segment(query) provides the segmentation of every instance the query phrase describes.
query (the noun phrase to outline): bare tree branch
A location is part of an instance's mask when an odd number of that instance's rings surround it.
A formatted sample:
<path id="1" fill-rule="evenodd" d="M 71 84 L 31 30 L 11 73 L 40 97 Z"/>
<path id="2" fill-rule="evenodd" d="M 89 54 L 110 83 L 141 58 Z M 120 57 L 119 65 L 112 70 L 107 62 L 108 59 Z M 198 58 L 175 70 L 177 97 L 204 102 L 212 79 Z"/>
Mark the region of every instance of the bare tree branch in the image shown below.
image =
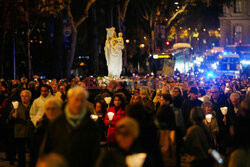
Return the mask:
<path id="1" fill-rule="evenodd" d="M 124 21 L 126 14 L 127 8 L 130 1 L 131 0 L 125 0 L 123 6 L 120 17 L 122 21 L 123 19 Z"/>
<path id="2" fill-rule="evenodd" d="M 88 16 L 88 12 L 93 3 L 95 3 L 96 0 L 89 0 L 85 8 L 83 16 L 76 22 L 75 27 L 78 28 L 78 26 L 82 24 L 87 18 Z"/>
<path id="3" fill-rule="evenodd" d="M 145 8 L 144 7 L 144 11 L 145 15 L 143 16 L 142 16 L 145 20 L 149 21 L 150 20 L 149 15 Z"/>
<path id="4" fill-rule="evenodd" d="M 188 3 L 187 3 L 179 10 L 170 18 L 168 22 L 167 27 L 169 27 L 173 20 L 180 14 L 184 12 L 188 5 Z"/>
<path id="5" fill-rule="evenodd" d="M 71 25 L 74 31 L 78 30 L 77 29 L 77 27 L 75 25 L 73 16 L 71 10 L 70 5 L 68 5 L 67 10 L 68 17 L 70 18 Z"/>

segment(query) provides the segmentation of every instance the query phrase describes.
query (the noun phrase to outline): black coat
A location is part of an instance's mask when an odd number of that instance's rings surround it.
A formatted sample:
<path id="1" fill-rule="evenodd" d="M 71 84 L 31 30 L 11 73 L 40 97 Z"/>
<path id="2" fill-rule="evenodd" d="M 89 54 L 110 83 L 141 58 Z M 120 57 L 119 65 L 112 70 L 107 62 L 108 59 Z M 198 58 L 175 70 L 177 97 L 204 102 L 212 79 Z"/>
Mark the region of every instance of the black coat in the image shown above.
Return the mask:
<path id="1" fill-rule="evenodd" d="M 196 107 L 201 106 L 203 102 L 198 99 L 194 100 L 191 100 L 189 99 L 185 101 L 182 107 L 183 107 L 182 109 L 183 113 L 184 121 L 187 128 L 191 126 L 192 124 L 191 120 L 190 119 L 190 113 L 192 109 L 192 108 Z"/>
<path id="2" fill-rule="evenodd" d="M 92 167 L 97 159 L 99 154 L 99 150 L 100 132 L 96 124 L 90 119 L 89 114 L 85 116 L 78 127 L 74 128 L 69 124 L 67 120 L 64 114 L 58 118 L 50 127 L 48 131 L 47 138 L 45 146 L 44 153 L 54 152 L 59 154 L 63 156 L 68 162 L 70 167 Z"/>
<path id="3" fill-rule="evenodd" d="M 225 96 L 224 95 L 220 95 L 217 101 L 215 102 L 211 97 L 211 101 L 213 105 L 213 109 L 216 113 L 216 118 L 218 123 L 219 129 L 219 133 L 222 135 L 226 134 L 227 132 L 228 134 L 229 124 L 229 120 L 228 115 L 229 117 L 228 113 L 226 116 L 227 120 L 226 126 L 223 121 L 224 116 L 221 111 L 220 108 L 222 107 L 226 107 L 224 106 L 229 107 L 228 102 Z"/>

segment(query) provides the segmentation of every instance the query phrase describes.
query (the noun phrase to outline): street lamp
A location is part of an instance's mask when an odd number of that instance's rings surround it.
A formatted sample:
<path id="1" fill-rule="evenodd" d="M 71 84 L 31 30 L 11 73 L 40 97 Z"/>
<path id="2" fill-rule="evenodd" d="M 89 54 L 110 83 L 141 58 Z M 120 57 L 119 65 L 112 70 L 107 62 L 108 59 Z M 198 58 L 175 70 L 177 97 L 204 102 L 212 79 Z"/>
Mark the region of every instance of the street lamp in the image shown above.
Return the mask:
<path id="1" fill-rule="evenodd" d="M 127 38 L 125 42 L 128 43 L 131 41 L 128 39 Z"/>
<path id="2" fill-rule="evenodd" d="M 143 48 L 146 46 L 144 44 L 139 44 L 141 45 L 138 47 Z"/>

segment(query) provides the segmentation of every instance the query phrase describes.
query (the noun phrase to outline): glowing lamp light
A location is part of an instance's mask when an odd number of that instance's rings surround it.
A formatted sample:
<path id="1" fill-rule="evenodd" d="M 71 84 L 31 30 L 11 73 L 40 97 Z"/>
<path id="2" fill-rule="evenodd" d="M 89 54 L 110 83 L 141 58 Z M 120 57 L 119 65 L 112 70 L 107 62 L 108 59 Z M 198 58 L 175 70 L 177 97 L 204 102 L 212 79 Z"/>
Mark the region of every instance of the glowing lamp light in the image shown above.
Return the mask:
<path id="1" fill-rule="evenodd" d="M 212 72 L 208 72 L 210 73 L 207 73 L 207 77 L 209 78 L 214 77 L 214 74 Z"/>
<path id="2" fill-rule="evenodd" d="M 146 46 L 144 44 L 140 44 L 140 48 L 144 48 Z"/>
<path id="3" fill-rule="evenodd" d="M 156 54 L 154 54 L 153 57 L 154 59 L 158 59 L 158 55 Z"/>
<path id="4" fill-rule="evenodd" d="M 166 45 L 170 45 L 170 42 L 168 41 L 167 40 Z"/>
<path id="5" fill-rule="evenodd" d="M 113 119 L 114 113 L 112 112 L 108 112 L 107 114 L 109 121 L 112 121 Z"/>
<path id="6" fill-rule="evenodd" d="M 242 60 L 241 63 L 243 65 L 250 65 L 250 61 L 246 60 Z"/>
<path id="7" fill-rule="evenodd" d="M 80 66 L 85 66 L 85 64 L 86 63 L 82 62 L 81 61 Z"/>
<path id="8" fill-rule="evenodd" d="M 206 117 L 207 122 L 210 123 L 211 123 L 212 118 L 212 114 L 207 114 Z"/>
<path id="9" fill-rule="evenodd" d="M 210 66 L 214 69 L 217 69 L 217 64 L 215 63 Z"/>
<path id="10" fill-rule="evenodd" d="M 128 43 L 131 41 L 128 39 L 127 38 L 125 42 Z"/>

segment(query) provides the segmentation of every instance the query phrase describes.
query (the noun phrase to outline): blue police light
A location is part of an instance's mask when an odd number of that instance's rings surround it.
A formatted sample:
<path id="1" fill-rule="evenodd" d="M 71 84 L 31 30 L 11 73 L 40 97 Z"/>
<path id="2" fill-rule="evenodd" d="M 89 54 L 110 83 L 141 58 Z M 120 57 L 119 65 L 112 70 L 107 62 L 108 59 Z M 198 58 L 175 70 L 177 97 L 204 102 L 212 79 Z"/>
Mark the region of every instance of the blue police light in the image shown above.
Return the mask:
<path id="1" fill-rule="evenodd" d="M 215 75 L 211 72 L 208 72 L 207 74 L 207 78 L 213 78 L 214 76 Z"/>

